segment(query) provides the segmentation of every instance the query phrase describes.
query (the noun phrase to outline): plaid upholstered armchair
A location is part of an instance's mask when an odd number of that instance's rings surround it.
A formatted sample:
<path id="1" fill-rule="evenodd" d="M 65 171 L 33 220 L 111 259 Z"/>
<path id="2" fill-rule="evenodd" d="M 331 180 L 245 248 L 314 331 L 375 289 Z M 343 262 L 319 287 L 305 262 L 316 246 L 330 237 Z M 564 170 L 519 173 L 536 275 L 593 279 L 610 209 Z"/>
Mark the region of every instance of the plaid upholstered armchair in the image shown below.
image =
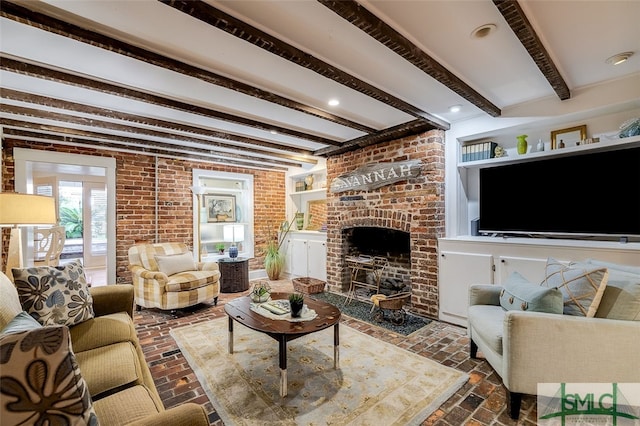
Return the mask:
<path id="1" fill-rule="evenodd" d="M 135 294 L 135 303 L 138 310 L 142 307 L 166 309 L 166 310 L 183 308 L 207 301 L 213 300 L 216 305 L 220 287 L 219 283 L 220 275 L 217 262 L 196 262 L 185 244 L 179 243 L 156 243 L 154 244 L 141 244 L 131 247 L 128 252 L 129 266 L 132 276 Z"/>

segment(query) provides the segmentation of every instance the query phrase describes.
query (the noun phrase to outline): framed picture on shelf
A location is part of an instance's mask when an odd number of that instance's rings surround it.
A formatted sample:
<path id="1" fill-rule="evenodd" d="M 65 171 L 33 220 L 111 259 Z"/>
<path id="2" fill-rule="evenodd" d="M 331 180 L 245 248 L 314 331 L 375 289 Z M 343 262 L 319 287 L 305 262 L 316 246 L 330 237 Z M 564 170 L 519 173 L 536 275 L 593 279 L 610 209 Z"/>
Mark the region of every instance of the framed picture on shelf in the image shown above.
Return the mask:
<path id="1" fill-rule="evenodd" d="M 236 200 L 234 195 L 220 194 L 203 194 L 203 203 L 206 208 L 207 214 L 207 222 L 236 222 Z"/>
<path id="2" fill-rule="evenodd" d="M 557 149 L 571 146 L 575 146 L 587 138 L 587 125 L 581 125 L 574 127 L 563 129 L 551 131 L 551 149 Z"/>

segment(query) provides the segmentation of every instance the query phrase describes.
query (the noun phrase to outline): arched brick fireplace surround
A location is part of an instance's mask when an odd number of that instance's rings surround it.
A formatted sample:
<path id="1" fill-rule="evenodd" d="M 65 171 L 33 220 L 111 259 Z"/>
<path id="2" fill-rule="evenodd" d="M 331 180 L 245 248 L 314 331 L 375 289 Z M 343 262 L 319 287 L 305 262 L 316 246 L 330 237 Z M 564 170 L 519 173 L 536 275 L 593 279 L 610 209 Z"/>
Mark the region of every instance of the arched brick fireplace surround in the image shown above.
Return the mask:
<path id="1" fill-rule="evenodd" d="M 417 314 L 434 318 L 438 318 L 438 273 L 437 238 L 444 235 L 444 132 L 436 130 L 417 135 L 365 148 L 327 158 L 327 170 L 329 182 L 334 178 L 370 163 L 395 162 L 413 160 L 421 160 L 421 174 L 417 177 L 368 191 L 351 191 L 327 194 L 328 213 L 327 228 L 327 283 L 332 291 L 348 291 L 349 271 L 344 260 L 348 245 L 344 236 L 345 230 L 355 227 L 370 227 L 391 229 L 406 232 L 410 234 L 411 292 L 411 310 Z"/>

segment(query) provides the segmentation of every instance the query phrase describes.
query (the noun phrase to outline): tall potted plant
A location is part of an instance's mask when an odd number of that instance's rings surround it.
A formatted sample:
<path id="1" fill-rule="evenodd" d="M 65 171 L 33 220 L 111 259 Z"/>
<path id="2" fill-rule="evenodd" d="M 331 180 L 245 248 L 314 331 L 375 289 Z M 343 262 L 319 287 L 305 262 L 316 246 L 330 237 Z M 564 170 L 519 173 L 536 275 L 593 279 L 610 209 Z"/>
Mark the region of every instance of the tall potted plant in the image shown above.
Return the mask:
<path id="1" fill-rule="evenodd" d="M 265 251 L 265 255 L 264 264 L 267 275 L 270 280 L 278 280 L 284 267 L 285 259 L 284 254 L 280 252 L 281 247 L 295 219 L 295 218 L 290 222 L 284 221 L 281 225 L 276 240 L 268 241 Z"/>

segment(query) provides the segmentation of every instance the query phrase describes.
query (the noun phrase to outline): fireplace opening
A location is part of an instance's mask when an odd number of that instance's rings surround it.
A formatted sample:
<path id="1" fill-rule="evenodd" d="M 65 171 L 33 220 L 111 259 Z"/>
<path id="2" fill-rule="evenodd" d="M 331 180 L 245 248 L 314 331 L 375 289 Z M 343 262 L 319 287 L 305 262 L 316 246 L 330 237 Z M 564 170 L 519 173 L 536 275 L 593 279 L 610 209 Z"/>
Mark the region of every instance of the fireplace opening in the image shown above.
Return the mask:
<path id="1" fill-rule="evenodd" d="M 388 262 L 381 274 L 380 285 L 380 294 L 389 295 L 406 292 L 411 292 L 411 269 L 410 246 L 410 233 L 387 228 L 375 227 L 352 227 L 344 230 L 344 242 L 346 246 L 345 255 L 350 256 L 359 256 L 384 257 Z M 370 291 L 360 291 L 356 296 L 361 299 L 368 299 L 374 293 Z M 351 278 L 348 270 L 344 276 L 346 280 L 343 288 L 349 288 Z M 369 283 L 374 283 L 375 277 L 369 271 L 364 279 Z"/>

